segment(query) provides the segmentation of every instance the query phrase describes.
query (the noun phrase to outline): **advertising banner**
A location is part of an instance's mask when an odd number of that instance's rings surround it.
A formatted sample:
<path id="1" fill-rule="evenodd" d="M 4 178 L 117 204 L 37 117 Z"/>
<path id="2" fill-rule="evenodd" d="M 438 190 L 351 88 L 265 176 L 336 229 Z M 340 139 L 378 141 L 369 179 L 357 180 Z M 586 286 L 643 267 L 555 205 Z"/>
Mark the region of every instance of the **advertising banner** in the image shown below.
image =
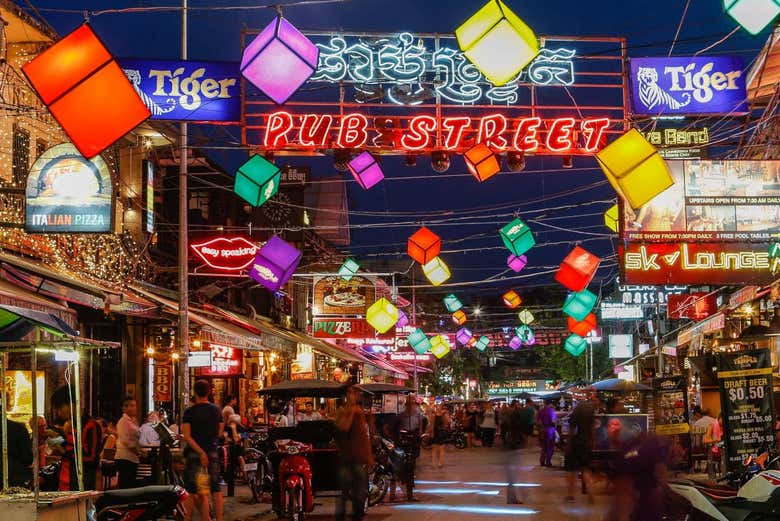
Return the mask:
<path id="1" fill-rule="evenodd" d="M 173 377 L 172 366 L 170 362 L 155 361 L 153 377 L 153 400 L 156 402 L 170 402 L 172 398 Z"/>
<path id="2" fill-rule="evenodd" d="M 630 59 L 630 72 L 632 107 L 634 114 L 655 116 L 669 114 L 744 114 L 748 112 L 745 77 L 743 73 L 744 65 L 741 57 L 729 56 L 708 57 L 655 57 Z"/>
<path id="3" fill-rule="evenodd" d="M 314 284 L 313 316 L 328 315 L 365 315 L 367 308 L 376 301 L 376 292 L 373 280 L 364 277 L 354 276 L 348 282 L 339 276 L 329 276 L 315 279 Z"/>
<path id="4" fill-rule="evenodd" d="M 240 118 L 240 87 L 238 63 L 228 62 L 141 60 L 130 59 L 117 60 L 136 91 L 152 113 L 151 119 L 164 120 L 182 120 L 204 122 L 238 122 Z"/>
<path id="5" fill-rule="evenodd" d="M 369 339 L 377 338 L 388 339 L 393 339 L 396 337 L 394 328 L 383 334 L 378 334 L 376 330 L 363 319 L 353 318 L 336 318 L 332 319 L 322 318 L 316 318 L 313 320 L 312 333 L 315 338 L 337 339 L 342 338 Z"/>
<path id="6" fill-rule="evenodd" d="M 673 295 L 669 297 L 667 313 L 669 319 L 689 319 L 700 320 L 708 317 L 717 311 L 717 298 L 715 294 L 699 293 L 692 293 L 688 295 Z"/>
<path id="7" fill-rule="evenodd" d="M 25 231 L 32 233 L 106 233 L 111 232 L 113 199 L 113 185 L 109 167 L 99 154 L 89 161 L 81 155 L 71 143 L 63 143 L 50 148 L 41 154 L 32 166 L 27 178 L 26 193 L 26 214 Z"/>
<path id="8" fill-rule="evenodd" d="M 254 261 L 259 246 L 245 237 L 236 236 L 234 237 L 218 237 L 189 245 L 191 249 L 206 266 L 217 272 L 235 272 L 247 269 Z"/>
<path id="9" fill-rule="evenodd" d="M 594 451 L 607 451 L 620 450 L 636 445 L 645 437 L 648 431 L 649 416 L 645 414 L 596 414 L 595 419 L 595 428 Z"/>
<path id="10" fill-rule="evenodd" d="M 690 427 L 688 415 L 687 390 L 687 382 L 685 376 L 672 376 L 653 379 L 653 405 L 655 434 L 665 436 L 671 436 L 674 449 L 674 457 L 672 463 L 675 468 L 689 468 L 691 446 Z"/>
<path id="11" fill-rule="evenodd" d="M 724 435 L 728 471 L 739 471 L 743 470 L 742 461 L 746 456 L 755 455 L 775 443 L 774 421 L 772 391 L 772 377 L 771 354 L 769 350 L 754 350 L 734 353 L 720 353 L 717 358 L 718 380 L 723 417 Z"/>
<path id="12" fill-rule="evenodd" d="M 144 160 L 142 163 L 142 167 L 144 178 L 143 198 L 144 202 L 145 226 L 145 231 L 151 234 L 155 232 L 154 197 L 154 186 L 155 168 L 154 163 L 148 160 Z"/>
<path id="13" fill-rule="evenodd" d="M 204 344 L 205 348 L 211 350 L 211 363 L 209 367 L 204 367 L 196 369 L 196 375 L 201 376 L 237 376 L 242 374 L 243 370 L 243 350 L 220 344 L 212 343 Z"/>

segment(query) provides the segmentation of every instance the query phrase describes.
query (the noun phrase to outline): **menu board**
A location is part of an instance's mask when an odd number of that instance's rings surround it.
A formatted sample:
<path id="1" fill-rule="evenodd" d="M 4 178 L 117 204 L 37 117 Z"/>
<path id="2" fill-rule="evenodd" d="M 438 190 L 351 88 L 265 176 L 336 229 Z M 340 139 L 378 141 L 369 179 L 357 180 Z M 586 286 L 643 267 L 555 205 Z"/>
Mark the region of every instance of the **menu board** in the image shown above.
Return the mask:
<path id="1" fill-rule="evenodd" d="M 764 349 L 718 355 L 718 380 L 723 414 L 724 434 L 728 470 L 739 471 L 746 456 L 756 454 L 773 445 L 775 441 L 773 418 L 771 351 Z"/>
<path id="2" fill-rule="evenodd" d="M 671 376 L 673 377 L 654 378 L 653 383 L 653 398 L 654 430 L 657 435 L 670 436 L 674 447 L 671 464 L 672 468 L 688 468 L 690 464 L 691 441 L 687 399 L 687 384 L 685 376 Z"/>

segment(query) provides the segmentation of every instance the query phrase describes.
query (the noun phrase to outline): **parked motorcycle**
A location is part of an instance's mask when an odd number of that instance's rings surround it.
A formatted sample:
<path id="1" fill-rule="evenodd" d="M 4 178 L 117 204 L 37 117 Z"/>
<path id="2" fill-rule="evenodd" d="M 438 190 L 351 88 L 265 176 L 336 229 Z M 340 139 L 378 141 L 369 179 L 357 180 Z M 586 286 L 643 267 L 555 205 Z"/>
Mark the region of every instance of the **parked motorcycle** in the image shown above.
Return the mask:
<path id="1" fill-rule="evenodd" d="M 379 503 L 383 500 L 390 488 L 392 481 L 396 480 L 400 480 L 401 471 L 405 456 L 404 452 L 401 448 L 396 447 L 394 443 L 382 437 L 377 436 L 374 442 L 374 452 L 375 464 L 369 475 L 369 495 L 368 500 L 369 506 L 373 506 Z"/>
<path id="2" fill-rule="evenodd" d="M 154 521 L 172 516 L 177 520 L 185 519 L 185 503 L 188 497 L 187 493 L 183 488 L 176 486 L 149 486 L 137 488 L 107 491 L 100 494 L 95 503 L 95 521 Z"/>
<path id="3" fill-rule="evenodd" d="M 293 521 L 303 521 L 305 514 L 313 511 L 314 507 L 312 484 L 312 472 L 309 460 L 304 456 L 312 450 L 312 445 L 289 440 L 277 440 L 276 448 L 281 457 L 278 470 L 279 494 L 279 504 L 274 506 L 278 518 L 287 518 Z"/>
<path id="4" fill-rule="evenodd" d="M 270 463 L 263 450 L 266 446 L 268 438 L 267 430 L 262 432 L 250 433 L 247 438 L 249 447 L 246 448 L 244 455 L 244 467 L 243 469 L 246 482 L 252 493 L 253 502 L 259 503 L 263 493 L 271 493 L 273 485 L 273 474 Z"/>

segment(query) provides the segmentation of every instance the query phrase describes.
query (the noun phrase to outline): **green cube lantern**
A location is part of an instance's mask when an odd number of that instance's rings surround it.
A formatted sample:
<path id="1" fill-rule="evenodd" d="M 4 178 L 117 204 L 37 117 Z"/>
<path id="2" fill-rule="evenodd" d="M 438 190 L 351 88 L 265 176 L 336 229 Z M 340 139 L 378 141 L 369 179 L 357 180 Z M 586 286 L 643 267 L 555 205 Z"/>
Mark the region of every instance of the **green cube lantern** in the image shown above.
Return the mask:
<path id="1" fill-rule="evenodd" d="M 587 341 L 582 337 L 576 334 L 571 334 L 566 340 L 564 344 L 564 349 L 572 355 L 572 356 L 577 357 L 581 355 L 587 348 Z"/>
<path id="2" fill-rule="evenodd" d="M 446 308 L 449 313 L 454 313 L 460 310 L 463 306 L 462 302 L 460 301 L 458 297 L 453 294 L 448 294 L 444 299 L 444 304 Z"/>
<path id="3" fill-rule="evenodd" d="M 517 218 L 499 230 L 500 234 L 506 247 L 516 256 L 521 256 L 531 249 L 535 244 L 535 240 L 529 227 L 521 219 Z"/>
<path id="4" fill-rule="evenodd" d="M 490 340 L 487 336 L 483 335 L 478 339 L 474 345 L 475 348 L 480 351 L 485 351 L 489 345 L 490 344 Z"/>
<path id="5" fill-rule="evenodd" d="M 419 328 L 417 328 L 408 335 L 407 340 L 411 346 L 418 355 L 421 355 L 426 353 L 430 350 L 432 346 L 430 341 L 426 334 Z"/>
<path id="6" fill-rule="evenodd" d="M 759 33 L 771 23 L 780 13 L 780 0 L 724 0 L 724 7 L 727 13 L 742 27 L 751 34 L 755 35 Z"/>
<path id="7" fill-rule="evenodd" d="M 563 312 L 579 322 L 585 319 L 594 307 L 597 300 L 597 296 L 586 289 L 569 294 L 563 306 Z"/>
<path id="8" fill-rule="evenodd" d="M 260 207 L 272 197 L 276 194 L 279 188 L 281 173 L 279 168 L 275 165 L 259 155 L 255 154 L 245 163 L 239 168 L 235 175 L 234 188 L 235 193 L 254 207 Z"/>
<path id="9" fill-rule="evenodd" d="M 354 260 L 348 257 L 339 269 L 338 273 L 344 281 L 348 281 L 358 272 L 360 265 Z"/>

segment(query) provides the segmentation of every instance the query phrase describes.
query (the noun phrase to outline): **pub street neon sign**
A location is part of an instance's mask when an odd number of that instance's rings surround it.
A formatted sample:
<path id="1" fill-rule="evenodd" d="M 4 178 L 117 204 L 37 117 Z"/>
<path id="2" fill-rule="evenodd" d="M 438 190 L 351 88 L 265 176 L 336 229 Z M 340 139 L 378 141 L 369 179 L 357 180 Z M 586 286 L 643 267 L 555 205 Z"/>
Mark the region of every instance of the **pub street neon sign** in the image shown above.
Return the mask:
<path id="1" fill-rule="evenodd" d="M 244 237 L 218 237 L 204 242 L 190 245 L 192 249 L 201 260 L 209 267 L 216 270 L 232 272 L 243 270 L 248 268 L 254 260 L 259 247 Z"/>

